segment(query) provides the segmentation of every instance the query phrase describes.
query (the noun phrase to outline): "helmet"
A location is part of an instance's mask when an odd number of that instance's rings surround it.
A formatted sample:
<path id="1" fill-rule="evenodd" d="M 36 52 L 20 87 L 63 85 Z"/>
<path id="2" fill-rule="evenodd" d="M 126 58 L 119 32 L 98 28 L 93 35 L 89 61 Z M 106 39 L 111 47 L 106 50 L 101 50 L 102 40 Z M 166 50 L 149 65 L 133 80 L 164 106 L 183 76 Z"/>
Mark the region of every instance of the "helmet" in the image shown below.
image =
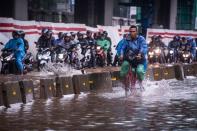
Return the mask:
<path id="1" fill-rule="evenodd" d="M 108 35 L 107 31 L 103 31 L 103 33 L 106 37 Z"/>
<path id="2" fill-rule="evenodd" d="M 173 37 L 174 40 L 179 41 L 180 40 L 180 36 L 178 35 L 177 35 Z"/>
<path id="3" fill-rule="evenodd" d="M 64 37 L 71 37 L 71 34 L 69 33 L 64 33 Z"/>
<path id="4" fill-rule="evenodd" d="M 25 32 L 22 30 L 19 31 L 21 38 L 24 38 L 25 36 Z"/>
<path id="5" fill-rule="evenodd" d="M 15 39 L 19 38 L 21 36 L 19 31 L 16 30 L 12 32 L 12 37 Z"/>
<path id="6" fill-rule="evenodd" d="M 41 32 L 42 34 L 46 34 L 49 30 L 50 29 L 44 28 L 43 28 Z"/>
<path id="7" fill-rule="evenodd" d="M 86 34 L 92 34 L 92 31 L 88 30 L 87 30 Z"/>
<path id="8" fill-rule="evenodd" d="M 76 33 L 72 32 L 69 33 L 73 36 L 76 36 Z"/>
<path id="9" fill-rule="evenodd" d="M 193 41 L 193 37 L 189 36 L 188 38 L 187 36 L 187 41 Z"/>
<path id="10" fill-rule="evenodd" d="M 49 39 L 52 35 L 54 33 L 50 30 L 49 29 L 46 33 L 46 35 Z"/>
<path id="11" fill-rule="evenodd" d="M 78 31 L 77 36 L 83 36 L 83 35 L 80 31 L 79 33 Z"/>

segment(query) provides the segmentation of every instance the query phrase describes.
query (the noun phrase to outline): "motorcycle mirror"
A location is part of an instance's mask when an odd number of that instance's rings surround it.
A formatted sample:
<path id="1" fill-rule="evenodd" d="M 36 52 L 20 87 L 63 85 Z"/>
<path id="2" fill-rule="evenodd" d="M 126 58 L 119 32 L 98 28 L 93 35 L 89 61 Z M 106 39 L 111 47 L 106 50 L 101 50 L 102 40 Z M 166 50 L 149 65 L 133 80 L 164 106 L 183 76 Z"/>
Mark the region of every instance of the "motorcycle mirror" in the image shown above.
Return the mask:
<path id="1" fill-rule="evenodd" d="M 0 45 L 4 45 L 1 41 L 0 44 Z"/>

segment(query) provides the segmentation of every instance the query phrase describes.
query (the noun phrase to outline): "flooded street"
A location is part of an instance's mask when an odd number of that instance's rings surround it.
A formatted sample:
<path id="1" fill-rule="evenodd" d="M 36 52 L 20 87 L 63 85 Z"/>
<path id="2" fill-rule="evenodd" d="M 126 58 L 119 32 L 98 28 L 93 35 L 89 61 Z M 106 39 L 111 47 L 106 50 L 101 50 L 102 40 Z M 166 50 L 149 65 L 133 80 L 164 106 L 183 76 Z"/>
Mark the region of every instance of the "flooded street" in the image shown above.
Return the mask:
<path id="1" fill-rule="evenodd" d="M 183 81 L 171 80 L 163 80 L 159 82 L 152 82 L 148 80 L 144 82 L 145 91 L 135 90 L 125 96 L 125 91 L 120 87 L 114 87 L 113 92 L 99 93 L 97 92 L 83 93 L 79 95 L 67 95 L 60 99 L 55 98 L 47 100 L 35 100 L 34 102 L 26 104 L 16 104 L 12 105 L 12 108 L 6 109 L 4 107 L 0 107 L 0 130 L 72 130 L 118 130 L 156 130 L 154 131 L 163 130 L 183 131 L 188 130 L 190 131 L 197 130 L 197 78 L 193 77 L 189 77 Z"/>

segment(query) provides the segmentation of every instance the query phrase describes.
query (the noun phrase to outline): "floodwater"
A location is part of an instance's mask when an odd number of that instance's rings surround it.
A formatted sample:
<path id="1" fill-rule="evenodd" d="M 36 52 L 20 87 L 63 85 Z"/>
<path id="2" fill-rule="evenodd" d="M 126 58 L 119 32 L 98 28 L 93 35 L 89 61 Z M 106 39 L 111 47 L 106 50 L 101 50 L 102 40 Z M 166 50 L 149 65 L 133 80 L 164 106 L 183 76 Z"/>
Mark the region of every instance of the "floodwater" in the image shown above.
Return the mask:
<path id="1" fill-rule="evenodd" d="M 183 81 L 171 80 L 164 80 L 157 82 L 152 82 L 147 80 L 144 82 L 145 90 L 143 91 L 137 89 L 127 93 L 120 87 L 113 87 L 113 91 L 104 93 L 95 92 L 83 93 L 79 95 L 67 95 L 60 99 L 56 98 L 45 100 L 36 100 L 31 103 L 26 104 L 16 104 L 12 105 L 12 108 L 7 109 L 3 107 L 0 107 L 0 130 L 66 130 L 70 131 L 77 130 L 96 130 L 100 131 L 105 130 L 111 130 L 115 131 L 126 130 L 131 131 L 140 130 L 147 131 L 149 130 L 154 131 L 164 130 L 185 131 L 187 130 L 192 131 L 197 130 L 197 78 L 193 77 L 189 77 Z"/>

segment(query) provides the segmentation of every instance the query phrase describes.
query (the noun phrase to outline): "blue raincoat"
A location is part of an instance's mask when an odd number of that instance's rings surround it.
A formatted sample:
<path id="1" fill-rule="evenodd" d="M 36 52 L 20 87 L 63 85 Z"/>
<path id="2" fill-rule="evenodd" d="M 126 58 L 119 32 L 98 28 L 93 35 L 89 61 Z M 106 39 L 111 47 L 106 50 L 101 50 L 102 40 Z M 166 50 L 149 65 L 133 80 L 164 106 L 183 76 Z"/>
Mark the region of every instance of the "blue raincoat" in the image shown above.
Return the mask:
<path id="1" fill-rule="evenodd" d="M 16 65 L 19 71 L 20 70 L 22 72 L 24 67 L 23 64 L 23 62 L 22 62 L 25 55 L 25 48 L 23 40 L 20 38 L 16 39 L 12 39 L 7 42 L 4 48 L 7 49 L 13 49 L 14 51 L 14 55 L 16 59 Z"/>
<path id="2" fill-rule="evenodd" d="M 148 48 L 145 38 L 142 36 L 136 36 L 138 37 L 134 40 L 130 39 L 131 40 L 124 40 L 124 43 L 121 49 L 121 55 L 125 55 L 127 49 L 128 50 L 132 50 L 136 56 L 137 55 L 140 53 L 144 56 L 143 62 L 142 62 L 144 66 L 144 69 L 146 72 L 147 68 L 147 54 Z"/>

